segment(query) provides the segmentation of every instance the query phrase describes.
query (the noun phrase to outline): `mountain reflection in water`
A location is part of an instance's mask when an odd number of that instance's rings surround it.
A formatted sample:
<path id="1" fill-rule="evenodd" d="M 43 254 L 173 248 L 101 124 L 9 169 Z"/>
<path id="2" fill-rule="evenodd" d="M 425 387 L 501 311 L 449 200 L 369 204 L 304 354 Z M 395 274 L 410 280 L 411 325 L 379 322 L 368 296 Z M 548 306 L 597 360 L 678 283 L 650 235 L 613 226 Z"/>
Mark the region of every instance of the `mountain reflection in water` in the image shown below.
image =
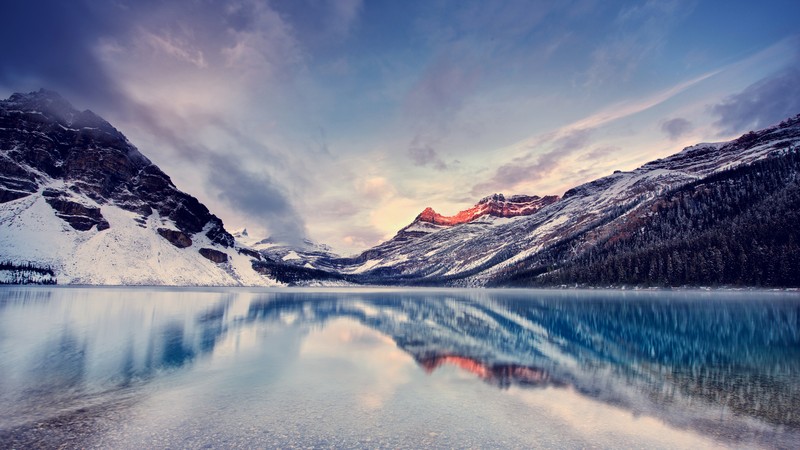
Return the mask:
<path id="1" fill-rule="evenodd" d="M 693 430 L 725 444 L 791 447 L 800 440 L 800 300 L 796 294 L 741 292 L 694 292 L 399 290 L 323 290 L 77 289 L 5 288 L 0 293 L 0 441 L 20 445 L 64 442 L 57 428 L 73 429 L 76 444 L 85 437 L 69 425 L 88 411 L 124 410 L 150 392 L 145 388 L 177 372 L 189 370 L 225 345 L 239 346 L 239 334 L 259 324 L 298 331 L 274 342 L 264 337 L 259 345 L 277 345 L 286 360 L 298 356 L 305 335 L 344 318 L 376 331 L 414 359 L 422 372 L 432 374 L 447 366 L 505 390 L 549 388 L 571 390 L 588 399 L 659 420 L 676 429 Z M 48 441 L 35 431 L 42 423 L 58 422 Z"/>

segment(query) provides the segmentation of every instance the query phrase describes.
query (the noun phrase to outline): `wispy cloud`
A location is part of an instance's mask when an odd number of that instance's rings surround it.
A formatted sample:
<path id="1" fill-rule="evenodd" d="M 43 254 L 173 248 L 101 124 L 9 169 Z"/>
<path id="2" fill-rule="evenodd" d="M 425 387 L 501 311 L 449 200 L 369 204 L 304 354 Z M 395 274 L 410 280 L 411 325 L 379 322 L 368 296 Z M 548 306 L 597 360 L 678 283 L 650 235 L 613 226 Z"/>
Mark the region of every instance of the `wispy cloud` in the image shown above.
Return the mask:
<path id="1" fill-rule="evenodd" d="M 442 55 L 426 69 L 407 94 L 404 105 L 404 114 L 413 135 L 407 147 L 407 154 L 415 166 L 430 166 L 438 170 L 446 169 L 447 165 L 434 148 L 451 132 L 451 127 L 463 104 L 476 90 L 481 74 L 480 65 L 470 59 L 460 60 L 450 55 Z"/>
<path id="2" fill-rule="evenodd" d="M 605 146 L 600 146 L 593 149 L 585 155 L 587 159 L 594 160 L 607 159 L 622 149 L 618 146 L 610 145 Z"/>
<path id="3" fill-rule="evenodd" d="M 355 224 L 347 228 L 344 235 L 341 239 L 343 244 L 345 244 L 348 248 L 363 249 L 371 247 L 376 245 L 387 238 L 386 232 L 378 229 L 373 226 L 366 226 Z"/>
<path id="4" fill-rule="evenodd" d="M 494 191 L 502 191 L 512 188 L 522 182 L 535 183 L 550 176 L 561 165 L 564 160 L 588 147 L 594 129 L 584 128 L 582 129 L 574 129 L 564 133 L 552 142 L 552 148 L 540 154 L 531 162 L 534 157 L 530 154 L 499 167 L 492 178 L 485 182 L 477 184 L 472 188 L 472 194 L 478 196 L 487 194 Z"/>
<path id="5" fill-rule="evenodd" d="M 363 0 L 345 0 L 329 1 L 307 0 L 293 0 L 269 2 L 270 9 L 274 10 L 287 22 L 291 23 L 294 37 L 305 48 L 313 50 L 329 50 L 333 47 L 348 40 L 359 27 L 365 7 Z"/>
<path id="6" fill-rule="evenodd" d="M 635 115 L 659 105 L 699 83 L 714 76 L 720 71 L 712 71 L 656 93 L 642 100 L 621 102 L 602 109 L 598 112 L 553 131 L 527 139 L 512 146 L 522 153 L 509 162 L 500 166 L 488 180 L 474 185 L 471 191 L 474 195 L 483 195 L 491 191 L 513 191 L 522 182 L 531 185 L 546 178 L 558 170 L 563 163 L 570 160 L 577 153 L 587 149 L 592 131 L 618 120 Z"/>
<path id="7" fill-rule="evenodd" d="M 513 0 L 501 2 L 487 2 L 479 0 L 447 0 L 438 2 L 428 2 L 417 27 L 426 37 L 429 44 L 439 46 L 446 43 L 463 43 L 469 41 L 490 41 L 494 48 L 513 45 L 515 41 L 528 34 L 542 23 L 548 15 L 558 7 L 561 2 L 555 1 L 541 1 L 533 3 L 525 0 Z"/>
<path id="8" fill-rule="evenodd" d="M 410 134 L 407 153 L 412 163 L 416 166 L 445 170 L 451 166 L 441 155 L 441 145 L 453 134 L 470 130 L 469 119 L 463 118 L 464 108 L 484 86 L 486 76 L 499 70 L 498 66 L 509 63 L 519 51 L 519 42 L 536 30 L 557 6 L 558 2 L 538 2 L 534 4 L 525 1 L 489 2 L 469 1 L 424 2 L 423 14 L 415 26 L 431 54 L 425 58 L 425 65 L 405 95 L 402 112 Z"/>
<path id="9" fill-rule="evenodd" d="M 189 63 L 199 68 L 205 68 L 209 66 L 206 61 L 202 50 L 194 48 L 188 43 L 168 34 L 161 35 L 142 29 L 140 32 L 144 41 L 151 46 L 154 50 L 162 52 L 181 61 Z"/>
<path id="10" fill-rule="evenodd" d="M 254 76 L 291 76 L 291 70 L 303 62 L 304 55 L 293 34 L 291 26 L 274 10 L 263 3 L 257 2 L 243 2 L 229 8 L 229 14 L 246 15 L 248 20 L 244 22 L 240 22 L 238 28 L 229 28 L 228 33 L 233 37 L 234 43 L 225 47 L 221 51 L 228 68 L 250 73 Z"/>
<path id="11" fill-rule="evenodd" d="M 658 92 L 644 99 L 636 101 L 625 101 L 608 106 L 598 112 L 565 127 L 566 129 L 581 128 L 594 128 L 627 117 L 640 113 L 661 104 L 697 84 L 718 74 L 722 70 L 716 70 L 705 73 L 699 76 Z"/>

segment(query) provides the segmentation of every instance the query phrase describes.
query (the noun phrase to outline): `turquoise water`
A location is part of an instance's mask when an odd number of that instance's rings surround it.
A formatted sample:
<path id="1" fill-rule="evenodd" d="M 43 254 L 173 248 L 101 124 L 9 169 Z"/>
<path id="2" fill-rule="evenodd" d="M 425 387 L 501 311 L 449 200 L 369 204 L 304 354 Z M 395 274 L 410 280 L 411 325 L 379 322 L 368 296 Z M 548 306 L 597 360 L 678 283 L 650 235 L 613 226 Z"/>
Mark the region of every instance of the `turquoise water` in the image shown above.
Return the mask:
<path id="1" fill-rule="evenodd" d="M 800 440 L 800 294 L 769 292 L 646 292 L 600 291 L 341 289 L 275 290 L 240 289 L 7 287 L 0 289 L 0 447 L 166 448 L 229 447 L 508 448 L 641 447 L 652 448 L 758 447 L 794 448 Z"/>

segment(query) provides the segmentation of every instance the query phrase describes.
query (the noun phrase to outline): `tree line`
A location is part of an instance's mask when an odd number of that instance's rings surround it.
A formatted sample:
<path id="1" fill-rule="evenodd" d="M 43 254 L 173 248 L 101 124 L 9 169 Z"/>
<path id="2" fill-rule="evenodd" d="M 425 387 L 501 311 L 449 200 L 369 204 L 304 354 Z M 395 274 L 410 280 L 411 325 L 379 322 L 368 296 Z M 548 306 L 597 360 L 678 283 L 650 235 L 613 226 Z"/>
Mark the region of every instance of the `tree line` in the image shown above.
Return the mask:
<path id="1" fill-rule="evenodd" d="M 42 284 L 53 285 L 58 283 L 53 269 L 49 267 L 39 267 L 29 262 L 23 263 L 18 263 L 7 260 L 5 261 L 0 261 L 0 273 L 5 273 L 6 276 L 0 277 L 0 284 Z"/>

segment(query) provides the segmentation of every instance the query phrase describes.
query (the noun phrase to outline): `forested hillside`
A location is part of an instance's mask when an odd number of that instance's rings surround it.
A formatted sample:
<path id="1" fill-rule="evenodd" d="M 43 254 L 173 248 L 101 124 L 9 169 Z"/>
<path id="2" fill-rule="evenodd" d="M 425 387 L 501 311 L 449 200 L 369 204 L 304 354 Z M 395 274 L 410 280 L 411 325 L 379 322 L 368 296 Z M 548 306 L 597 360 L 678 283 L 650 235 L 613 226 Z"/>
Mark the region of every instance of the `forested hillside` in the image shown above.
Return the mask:
<path id="1" fill-rule="evenodd" d="M 626 218 L 609 225 L 606 233 L 578 257 L 568 258 L 569 253 L 588 238 L 585 234 L 560 241 L 537 258 L 539 263 L 526 270 L 494 282 L 519 286 L 576 285 L 608 286 L 613 285 L 664 286 L 698 285 L 719 286 L 800 286 L 800 186 L 797 181 L 800 170 L 800 153 L 796 147 L 777 150 L 771 157 L 751 164 L 715 174 L 667 193 L 655 202 L 630 212 Z"/>

